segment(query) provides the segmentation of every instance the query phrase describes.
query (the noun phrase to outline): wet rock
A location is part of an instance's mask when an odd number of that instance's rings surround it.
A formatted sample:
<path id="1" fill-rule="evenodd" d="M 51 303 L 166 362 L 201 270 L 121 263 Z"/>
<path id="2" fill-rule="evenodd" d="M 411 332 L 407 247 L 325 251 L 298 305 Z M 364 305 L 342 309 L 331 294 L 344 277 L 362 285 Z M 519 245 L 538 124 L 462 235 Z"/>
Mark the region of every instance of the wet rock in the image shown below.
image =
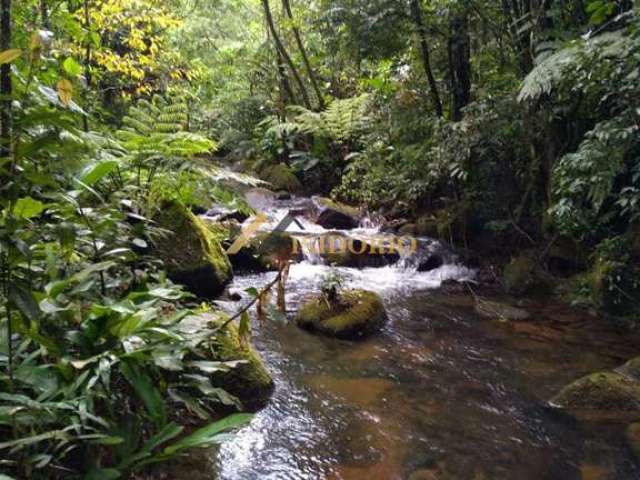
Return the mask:
<path id="1" fill-rule="evenodd" d="M 481 317 L 492 320 L 511 321 L 521 321 L 529 319 L 531 316 L 527 311 L 510 305 L 498 302 L 481 299 L 476 300 L 475 310 Z"/>
<path id="2" fill-rule="evenodd" d="M 439 268 L 444 265 L 444 259 L 440 255 L 436 254 L 431 254 L 419 262 L 418 267 L 418 272 L 428 272 Z"/>
<path id="3" fill-rule="evenodd" d="M 251 208 L 257 211 L 263 211 L 274 206 L 277 195 L 273 191 L 259 187 L 248 189 L 244 194 L 245 199 Z"/>
<path id="4" fill-rule="evenodd" d="M 319 212 L 316 223 L 326 229 L 331 229 L 350 230 L 358 227 L 360 222 L 360 211 L 356 208 L 322 197 L 314 197 L 313 200 Z"/>
<path id="5" fill-rule="evenodd" d="M 281 190 L 277 192 L 276 193 L 276 199 L 279 200 L 289 200 L 292 198 L 291 193 L 285 190 Z"/>
<path id="6" fill-rule="evenodd" d="M 629 447 L 638 461 L 640 462 L 640 422 L 636 422 L 629 425 L 626 430 L 626 437 L 627 443 Z"/>
<path id="7" fill-rule="evenodd" d="M 185 285 L 191 292 L 200 297 L 207 298 L 214 298 L 221 293 L 232 278 L 232 270 L 230 262 L 219 241 L 211 232 L 204 221 L 190 212 L 187 208 L 175 201 L 166 201 L 154 219 L 157 225 L 168 232 L 154 241 L 155 254 L 163 261 L 169 277 L 175 282 Z"/>
<path id="8" fill-rule="evenodd" d="M 618 373 L 608 372 L 599 372 L 579 379 L 565 387 L 551 400 L 551 404 L 564 409 L 576 417 L 585 417 L 591 419 L 612 419 L 637 418 L 640 413 L 640 382 Z"/>
<path id="9" fill-rule="evenodd" d="M 398 234 L 404 236 L 414 236 L 418 234 L 417 231 L 417 226 L 413 223 L 406 223 L 397 230 Z"/>
<path id="10" fill-rule="evenodd" d="M 296 323 L 302 328 L 338 338 L 351 339 L 357 339 L 372 334 L 381 328 L 387 320 L 387 316 L 382 300 L 376 293 L 363 290 L 351 290 L 340 293 L 339 300 L 330 304 L 323 295 L 318 295 L 303 304 L 296 315 Z"/>
<path id="11" fill-rule="evenodd" d="M 616 372 L 630 377 L 640 382 L 640 356 L 630 360 L 626 363 L 620 367 L 616 369 Z"/>
<path id="12" fill-rule="evenodd" d="M 438 229 L 438 225 L 437 221 L 433 216 L 429 215 L 425 215 L 420 217 L 416 220 L 416 234 L 421 236 L 425 236 L 433 238 L 439 238 L 441 237 L 440 233 Z"/>
<path id="13" fill-rule="evenodd" d="M 239 399 L 247 410 L 254 411 L 264 406 L 271 394 L 274 386 L 273 380 L 259 355 L 250 344 L 241 342 L 237 328 L 233 322 L 207 339 L 211 357 L 207 360 L 225 362 L 242 361 L 236 367 L 226 371 L 219 371 L 211 374 L 212 384 L 217 387 L 222 388 Z M 226 315 L 216 313 L 212 314 L 203 314 L 192 320 L 207 324 L 215 330 L 225 323 L 229 319 Z"/>
<path id="14" fill-rule="evenodd" d="M 303 187 L 300 181 L 290 167 L 283 163 L 282 163 L 264 168 L 260 173 L 260 178 L 268 183 L 277 191 L 284 191 L 290 193 L 298 193 L 302 191 Z"/>
<path id="15" fill-rule="evenodd" d="M 287 260 L 294 261 L 300 261 L 302 258 L 302 250 L 298 241 L 286 232 L 262 232 L 250 239 L 249 243 L 238 252 L 229 256 L 235 272 L 249 272 L 258 273 L 277 270 L 280 263 Z"/>
<path id="16" fill-rule="evenodd" d="M 503 281 L 504 287 L 507 293 L 517 295 L 521 295 L 537 290 L 544 290 L 548 285 L 544 274 L 534 260 L 524 255 L 515 258 L 505 267 L 503 275 Z"/>
<path id="17" fill-rule="evenodd" d="M 391 265 L 399 261 L 400 255 L 397 251 L 382 243 L 370 243 L 364 240 L 349 237 L 341 232 L 328 232 L 312 240 L 311 247 L 327 264 L 331 265 L 354 268 L 376 268 Z"/>
<path id="18" fill-rule="evenodd" d="M 248 214 L 236 209 L 231 209 L 221 205 L 217 205 L 207 211 L 205 215 L 207 217 L 213 221 L 218 222 L 236 221 L 240 223 L 244 223 L 249 217 Z"/>
<path id="19" fill-rule="evenodd" d="M 381 226 L 380 231 L 384 233 L 397 233 L 403 227 L 409 223 L 408 220 L 400 218 L 402 219 L 396 219 L 386 222 Z"/>

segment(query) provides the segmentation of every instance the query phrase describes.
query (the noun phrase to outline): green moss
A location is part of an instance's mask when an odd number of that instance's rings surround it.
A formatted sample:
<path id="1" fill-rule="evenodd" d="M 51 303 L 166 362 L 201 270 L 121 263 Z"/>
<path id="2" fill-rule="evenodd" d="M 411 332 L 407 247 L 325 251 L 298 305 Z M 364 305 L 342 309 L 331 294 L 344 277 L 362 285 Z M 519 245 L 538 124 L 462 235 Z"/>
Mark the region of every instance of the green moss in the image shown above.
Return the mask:
<path id="1" fill-rule="evenodd" d="M 284 163 L 280 163 L 280 164 L 267 167 L 261 171 L 260 175 L 263 180 L 269 182 L 274 189 L 275 190 L 283 190 L 293 194 L 302 191 L 303 187 L 301 183 L 294 173 L 292 169 Z"/>
<path id="2" fill-rule="evenodd" d="M 599 411 L 614 415 L 619 412 L 632 412 L 635 416 L 640 410 L 640 383 L 624 375 L 610 372 L 600 372 L 582 378 L 563 388 L 559 394 L 552 399 L 552 403 L 575 413 L 582 410 L 593 411 Z"/>
<path id="3" fill-rule="evenodd" d="M 176 282 L 184 284 L 195 294 L 202 297 L 213 297 L 221 292 L 232 278 L 232 271 L 230 262 L 219 241 L 209 229 L 205 222 L 189 211 L 186 207 L 175 201 L 170 201 L 164 203 L 154 219 L 158 226 L 170 232 L 155 240 L 156 252 L 159 258 L 163 260 L 169 276 Z"/>
<path id="4" fill-rule="evenodd" d="M 360 211 L 359 209 L 325 197 L 314 197 L 315 203 L 320 207 L 324 209 L 330 209 L 344 214 L 350 217 L 356 218 L 360 218 Z"/>
<path id="5" fill-rule="evenodd" d="M 341 293 L 339 303 L 329 305 L 324 296 L 319 295 L 307 302 L 299 309 L 296 319 L 297 324 L 303 328 L 340 338 L 356 338 L 370 334 L 379 329 L 385 322 L 387 318 L 382 300 L 376 293 L 362 290 L 353 290 Z"/>
<path id="6" fill-rule="evenodd" d="M 222 361 L 229 361 L 242 360 L 246 362 L 227 372 L 213 374 L 214 385 L 220 386 L 240 399 L 247 408 L 252 409 L 260 408 L 269 397 L 273 388 L 273 381 L 258 353 L 248 344 L 242 344 L 235 324 L 231 323 L 215 336 L 211 341 L 213 360 Z M 210 322 L 215 326 L 219 326 L 229 319 L 225 316 L 220 314 L 211 317 Z"/>

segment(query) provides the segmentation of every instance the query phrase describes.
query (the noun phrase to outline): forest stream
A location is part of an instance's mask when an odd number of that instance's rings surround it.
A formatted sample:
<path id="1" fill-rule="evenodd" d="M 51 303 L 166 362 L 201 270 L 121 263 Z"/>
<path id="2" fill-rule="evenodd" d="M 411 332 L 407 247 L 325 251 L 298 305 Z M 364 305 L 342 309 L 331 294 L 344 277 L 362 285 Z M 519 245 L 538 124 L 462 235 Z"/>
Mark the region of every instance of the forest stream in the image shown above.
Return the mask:
<path id="1" fill-rule="evenodd" d="M 361 342 L 349 342 L 313 335 L 294 326 L 268 322 L 261 326 L 254 319 L 253 342 L 275 379 L 276 389 L 269 403 L 233 440 L 225 442 L 211 460 L 211 471 L 199 472 L 203 477 L 225 480 L 275 479 L 376 479 L 385 480 L 413 478 L 444 479 L 640 479 L 640 474 L 623 442 L 622 427 L 579 424 L 550 407 L 547 401 L 567 383 L 587 373 L 616 367 L 634 355 L 638 339 L 612 330 L 611 325 L 561 304 L 532 300 L 499 299 L 520 306 L 533 315 L 528 321 L 501 322 L 484 320 L 475 312 L 473 295 L 438 291 L 444 279 L 473 279 L 474 271 L 458 264 L 453 254 L 443 266 L 428 272 L 417 272 L 409 257 L 390 267 L 356 269 L 338 268 L 349 286 L 377 291 L 383 298 L 390 319 L 383 331 Z M 309 253 L 303 262 L 293 265 L 287 287 L 288 312 L 294 313 L 302 298 L 318 291 L 323 277 L 331 268 Z M 230 290 L 238 292 L 270 282 L 276 273 L 238 276 Z M 375 226 L 342 233 L 361 238 L 378 234 Z M 270 211 L 271 227 L 284 217 L 290 205 Z M 323 230 L 308 223 L 299 226 L 316 234 Z M 227 301 L 222 305 L 232 312 L 239 304 Z M 294 225 L 291 229 L 294 236 L 307 234 Z M 427 239 L 420 239 L 420 245 L 437 245 Z"/>

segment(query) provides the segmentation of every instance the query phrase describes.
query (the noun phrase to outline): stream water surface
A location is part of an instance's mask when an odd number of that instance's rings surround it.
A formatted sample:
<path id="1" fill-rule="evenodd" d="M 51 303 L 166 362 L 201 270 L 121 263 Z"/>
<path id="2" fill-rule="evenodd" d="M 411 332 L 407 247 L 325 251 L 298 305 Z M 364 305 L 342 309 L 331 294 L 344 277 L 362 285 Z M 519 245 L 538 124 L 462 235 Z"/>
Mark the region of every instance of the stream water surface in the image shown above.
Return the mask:
<path id="1" fill-rule="evenodd" d="M 520 304 L 533 315 L 527 322 L 502 323 L 479 318 L 471 295 L 442 293 L 437 289 L 443 280 L 473 277 L 473 272 L 453 262 L 424 274 L 403 263 L 395 266 L 359 269 L 338 268 L 347 279 L 347 286 L 373 290 L 382 295 L 390 320 L 380 333 L 357 343 L 316 336 L 289 325 L 276 324 L 254 325 L 253 341 L 277 383 L 272 399 L 247 427 L 218 449 L 211 461 L 213 471 L 205 477 L 222 480 L 311 480 L 387 480 L 415 478 L 448 480 L 539 479 L 625 480 L 640 479 L 640 474 L 624 444 L 621 425 L 579 424 L 546 404 L 563 385 L 587 373 L 614 367 L 637 354 L 638 339 L 614 331 L 607 323 L 562 305 L 531 301 Z M 288 309 L 293 313 L 307 294 L 317 293 L 328 268 L 310 258 L 292 267 L 287 292 Z M 238 292 L 269 283 L 275 273 L 239 276 L 231 289 Z M 230 310 L 237 309 L 238 303 L 223 305 Z"/>

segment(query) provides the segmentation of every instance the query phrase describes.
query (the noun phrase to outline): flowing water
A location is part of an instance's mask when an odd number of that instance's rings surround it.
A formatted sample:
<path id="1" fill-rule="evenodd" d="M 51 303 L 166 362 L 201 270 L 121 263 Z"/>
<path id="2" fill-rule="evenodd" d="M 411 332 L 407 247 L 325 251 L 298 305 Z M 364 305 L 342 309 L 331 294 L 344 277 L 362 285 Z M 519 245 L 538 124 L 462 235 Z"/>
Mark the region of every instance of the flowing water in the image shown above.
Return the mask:
<path id="1" fill-rule="evenodd" d="M 533 315 L 530 321 L 504 323 L 478 318 L 471 295 L 442 294 L 436 289 L 444 279 L 472 278 L 474 272 L 456 264 L 453 259 L 436 270 L 420 274 L 408 261 L 380 268 L 338 269 L 347 279 L 347 286 L 375 290 L 383 297 L 390 320 L 380 333 L 356 343 L 315 336 L 290 325 L 271 323 L 254 327 L 253 342 L 275 379 L 276 389 L 267 407 L 233 439 L 223 444 L 213 459 L 213 472 L 204 477 L 223 480 L 355 479 L 380 480 L 407 479 L 414 471 L 422 472 L 419 478 L 445 480 L 638 479 L 640 474 L 624 444 L 621 425 L 582 425 L 548 407 L 547 400 L 568 382 L 584 374 L 614 367 L 637 354 L 638 339 L 616 333 L 604 322 L 564 306 L 530 301 L 520 305 Z M 293 266 L 286 296 L 291 314 L 306 295 L 316 293 L 329 268 L 309 254 L 305 262 Z M 236 277 L 232 290 L 240 292 L 269 283 L 275 273 Z M 371 228 L 349 234 L 370 235 Z M 225 304 L 224 308 L 237 309 L 239 304 Z"/>

